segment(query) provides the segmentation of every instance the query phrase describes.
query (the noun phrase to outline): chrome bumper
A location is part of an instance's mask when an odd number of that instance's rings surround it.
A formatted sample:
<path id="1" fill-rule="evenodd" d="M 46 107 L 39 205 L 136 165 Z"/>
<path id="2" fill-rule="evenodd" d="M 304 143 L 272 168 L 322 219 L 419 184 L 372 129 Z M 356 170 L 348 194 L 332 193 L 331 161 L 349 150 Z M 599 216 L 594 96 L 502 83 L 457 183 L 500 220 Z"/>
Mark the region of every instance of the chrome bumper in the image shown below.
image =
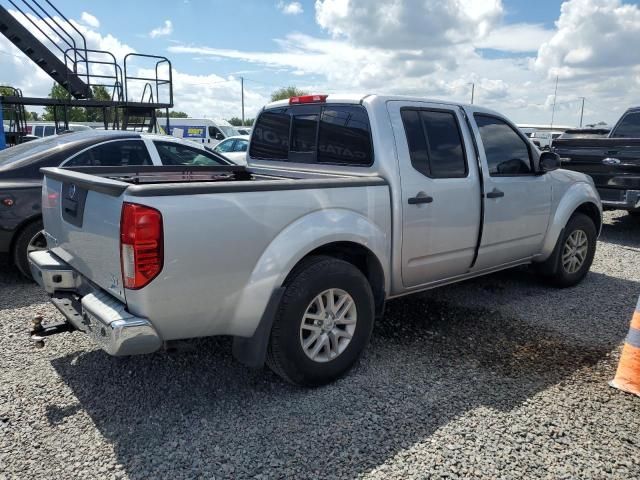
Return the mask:
<path id="1" fill-rule="evenodd" d="M 603 206 L 611 208 L 627 210 L 640 210 L 640 190 L 626 190 L 620 201 L 614 200 L 601 200 Z"/>
<path id="2" fill-rule="evenodd" d="M 28 254 L 32 276 L 51 296 L 51 301 L 72 325 L 90 336 L 104 350 L 111 355 L 120 356 L 150 353 L 159 349 L 162 344 L 162 340 L 149 320 L 133 315 L 126 310 L 126 305 L 107 293 L 92 285 L 70 266 L 48 251 L 39 251 Z"/>

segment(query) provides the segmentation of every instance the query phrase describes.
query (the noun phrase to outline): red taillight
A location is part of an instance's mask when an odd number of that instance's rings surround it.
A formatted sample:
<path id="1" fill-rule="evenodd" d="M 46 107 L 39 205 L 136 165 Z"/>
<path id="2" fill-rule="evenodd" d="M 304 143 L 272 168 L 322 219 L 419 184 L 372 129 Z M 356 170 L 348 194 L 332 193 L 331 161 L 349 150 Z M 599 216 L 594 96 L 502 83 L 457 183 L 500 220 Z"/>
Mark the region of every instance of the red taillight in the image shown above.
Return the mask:
<path id="1" fill-rule="evenodd" d="M 328 95 L 320 95 L 314 94 L 316 95 L 307 95 L 291 97 L 289 100 L 290 105 L 291 104 L 319 103 L 325 102 Z"/>
<path id="2" fill-rule="evenodd" d="M 124 202 L 122 208 L 120 230 L 120 243 L 121 265 L 124 286 L 129 289 L 138 289 L 144 287 L 159 274 L 163 266 L 163 236 L 162 215 L 158 210 L 142 205 Z"/>

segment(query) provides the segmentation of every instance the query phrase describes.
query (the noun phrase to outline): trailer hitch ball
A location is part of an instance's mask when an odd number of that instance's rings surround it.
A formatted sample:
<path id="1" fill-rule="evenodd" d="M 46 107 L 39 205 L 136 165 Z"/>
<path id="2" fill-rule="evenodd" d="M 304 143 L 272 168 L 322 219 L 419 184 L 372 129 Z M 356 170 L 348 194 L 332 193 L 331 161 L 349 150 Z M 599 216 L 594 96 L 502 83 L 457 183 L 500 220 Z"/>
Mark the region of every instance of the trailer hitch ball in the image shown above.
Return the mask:
<path id="1" fill-rule="evenodd" d="M 40 314 L 36 314 L 33 319 L 32 321 L 33 325 L 33 331 L 35 332 L 42 331 L 43 329 L 42 324 L 43 320 L 43 316 Z"/>

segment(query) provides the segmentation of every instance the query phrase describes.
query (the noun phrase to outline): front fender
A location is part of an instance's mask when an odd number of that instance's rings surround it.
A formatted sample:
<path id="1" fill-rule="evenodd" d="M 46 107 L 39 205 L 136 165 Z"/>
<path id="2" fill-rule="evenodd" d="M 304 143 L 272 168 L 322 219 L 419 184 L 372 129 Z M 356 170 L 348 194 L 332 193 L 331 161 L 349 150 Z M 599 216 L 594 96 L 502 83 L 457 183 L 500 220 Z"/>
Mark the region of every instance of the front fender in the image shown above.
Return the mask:
<path id="1" fill-rule="evenodd" d="M 308 214 L 294 221 L 279 233 L 263 252 L 241 294 L 235 310 L 233 325 L 242 326 L 238 336 L 251 336 L 256 329 L 273 291 L 282 285 L 287 276 L 299 261 L 315 249 L 334 242 L 351 242 L 359 244 L 367 248 L 376 256 L 383 268 L 385 279 L 385 290 L 389 291 L 389 283 L 390 228 L 381 228 L 370 219 L 356 212 L 345 209 L 323 209 Z"/>
<path id="2" fill-rule="evenodd" d="M 544 261 L 552 254 L 561 232 L 573 214 L 582 204 L 591 203 L 595 205 L 602 215 L 602 208 L 599 196 L 594 186 L 587 182 L 579 182 L 571 185 L 564 191 L 551 217 L 543 245 L 541 255 L 536 258 L 536 261 Z"/>

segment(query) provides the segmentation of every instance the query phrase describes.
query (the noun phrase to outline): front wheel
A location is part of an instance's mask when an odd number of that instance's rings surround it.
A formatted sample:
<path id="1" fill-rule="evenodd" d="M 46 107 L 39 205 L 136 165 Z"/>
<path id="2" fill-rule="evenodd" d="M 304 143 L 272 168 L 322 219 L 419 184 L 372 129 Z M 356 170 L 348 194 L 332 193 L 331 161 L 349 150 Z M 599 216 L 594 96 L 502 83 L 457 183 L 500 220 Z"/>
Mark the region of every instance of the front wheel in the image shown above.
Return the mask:
<path id="1" fill-rule="evenodd" d="M 42 220 L 36 220 L 25 227 L 16 237 L 14 242 L 13 255 L 14 263 L 23 276 L 29 279 L 32 279 L 28 258 L 28 254 L 33 251 L 44 250 L 48 247 L 44 233 L 44 228 Z"/>
<path id="2" fill-rule="evenodd" d="M 540 266 L 539 270 L 550 283 L 561 288 L 573 286 L 579 283 L 587 274 L 593 261 L 596 249 L 597 231 L 594 223 L 586 214 L 576 213 L 571 217 L 557 243 L 553 253 L 549 259 Z"/>
<path id="3" fill-rule="evenodd" d="M 304 386 L 318 386 L 331 382 L 346 373 L 360 357 L 368 343 L 373 328 L 374 312 L 374 300 L 370 285 L 364 275 L 353 264 L 331 257 L 319 256 L 310 258 L 297 267 L 285 284 L 285 291 L 271 333 L 266 363 L 275 373 L 291 383 Z"/>

